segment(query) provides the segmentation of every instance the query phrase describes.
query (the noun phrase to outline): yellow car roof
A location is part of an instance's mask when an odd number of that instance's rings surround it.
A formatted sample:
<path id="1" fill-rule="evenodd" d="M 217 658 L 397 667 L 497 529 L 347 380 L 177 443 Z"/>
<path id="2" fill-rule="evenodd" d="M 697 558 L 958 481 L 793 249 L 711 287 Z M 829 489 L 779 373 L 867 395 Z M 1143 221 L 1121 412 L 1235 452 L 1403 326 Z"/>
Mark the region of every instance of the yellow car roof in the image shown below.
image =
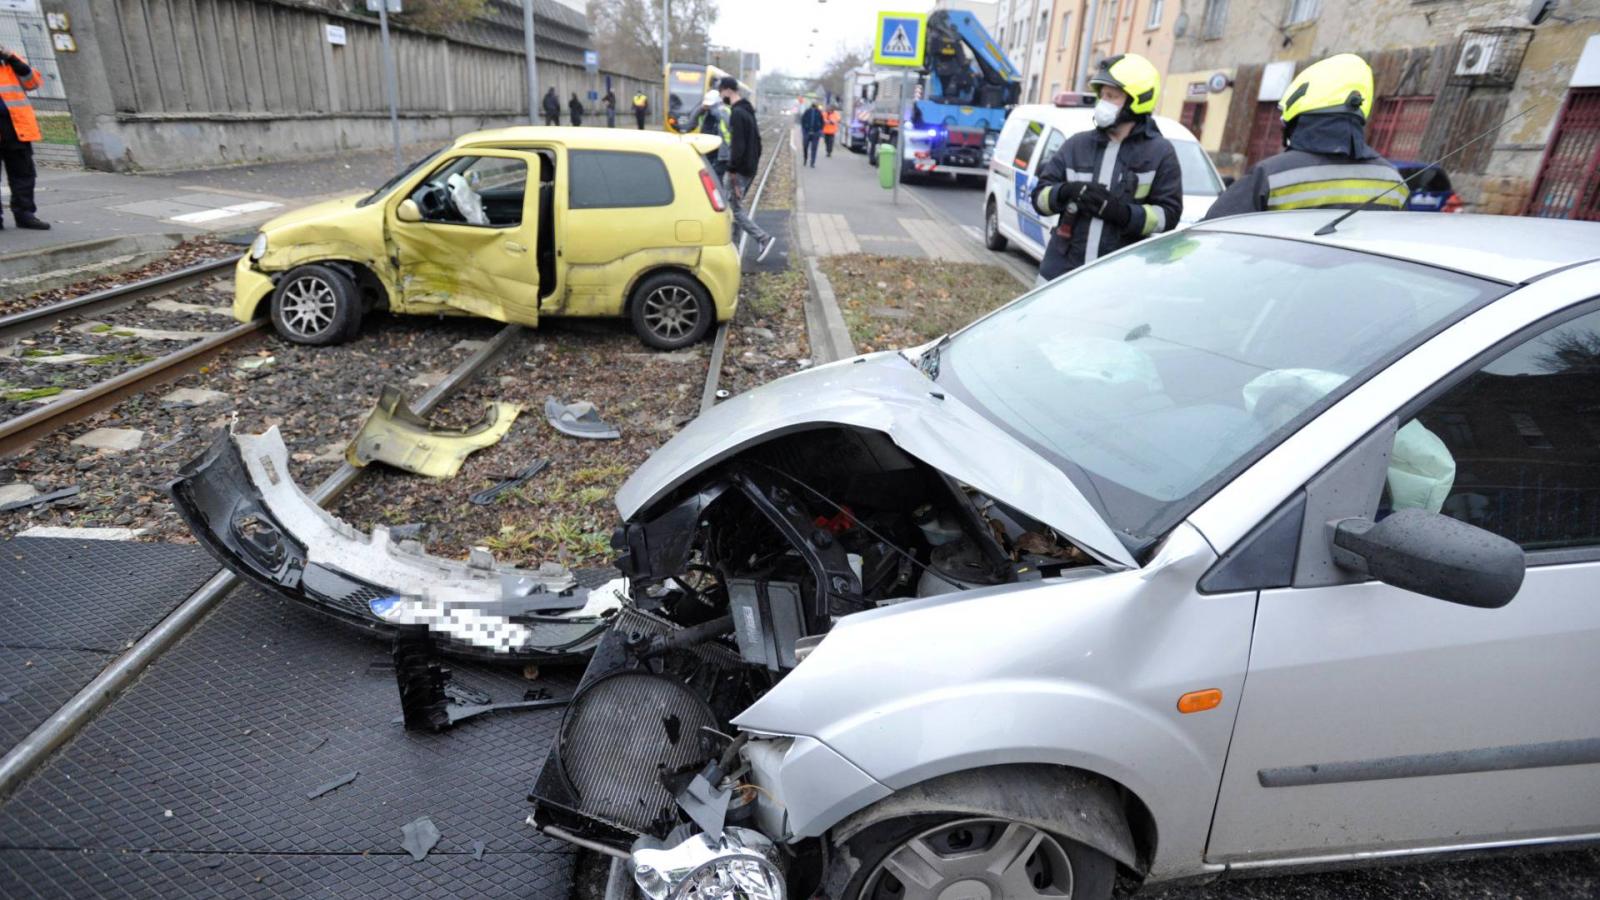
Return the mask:
<path id="1" fill-rule="evenodd" d="M 503 147 L 539 143 L 560 143 L 570 147 L 597 149 L 659 149 L 688 142 L 701 153 L 711 152 L 721 142 L 719 137 L 697 133 L 678 135 L 661 131 L 598 127 L 542 126 L 516 126 L 469 133 L 456 139 L 453 147 Z"/>

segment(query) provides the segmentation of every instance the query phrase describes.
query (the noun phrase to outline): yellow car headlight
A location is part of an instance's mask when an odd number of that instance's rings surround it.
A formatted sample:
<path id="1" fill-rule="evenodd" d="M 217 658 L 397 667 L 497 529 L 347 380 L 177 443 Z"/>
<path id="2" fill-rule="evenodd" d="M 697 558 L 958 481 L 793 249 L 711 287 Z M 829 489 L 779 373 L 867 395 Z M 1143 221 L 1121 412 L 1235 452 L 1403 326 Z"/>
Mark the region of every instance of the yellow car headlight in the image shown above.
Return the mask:
<path id="1" fill-rule="evenodd" d="M 249 256 L 250 260 L 258 260 L 264 256 L 268 248 L 268 236 L 263 232 L 257 234 L 250 247 Z"/>

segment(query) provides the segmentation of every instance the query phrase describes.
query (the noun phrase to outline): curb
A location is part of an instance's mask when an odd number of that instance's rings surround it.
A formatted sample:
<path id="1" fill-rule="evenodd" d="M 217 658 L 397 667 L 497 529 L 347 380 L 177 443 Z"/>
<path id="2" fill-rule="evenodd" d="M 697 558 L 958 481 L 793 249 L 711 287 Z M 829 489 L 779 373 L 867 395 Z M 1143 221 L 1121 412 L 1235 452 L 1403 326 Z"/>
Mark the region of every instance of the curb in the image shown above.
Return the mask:
<path id="1" fill-rule="evenodd" d="M 158 258 L 177 246 L 186 235 L 177 233 L 145 233 L 87 240 L 0 255 L 0 270 L 7 274 L 0 282 L 0 293 L 23 295 L 70 285 L 96 276 L 134 270 Z"/>
<path id="2" fill-rule="evenodd" d="M 805 214 L 804 189 L 797 168 L 795 182 L 795 215 L 791 217 L 791 228 L 809 287 L 805 315 L 812 358 L 817 366 L 856 356 L 857 352 L 851 339 L 829 279 L 819 266 L 806 229 L 792 224 Z M 790 132 L 791 152 L 794 152 L 795 131 Z"/>

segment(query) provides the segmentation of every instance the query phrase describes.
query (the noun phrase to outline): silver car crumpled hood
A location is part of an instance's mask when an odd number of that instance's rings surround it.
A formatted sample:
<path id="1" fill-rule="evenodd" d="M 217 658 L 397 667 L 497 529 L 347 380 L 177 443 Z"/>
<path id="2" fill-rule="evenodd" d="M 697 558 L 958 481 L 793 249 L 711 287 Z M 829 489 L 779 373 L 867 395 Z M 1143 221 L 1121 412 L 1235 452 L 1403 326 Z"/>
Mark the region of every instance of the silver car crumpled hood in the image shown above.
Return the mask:
<path id="1" fill-rule="evenodd" d="M 837 425 L 879 430 L 910 455 L 957 480 L 1044 523 L 1107 564 L 1133 569 L 1137 565 L 1124 545 L 1064 472 L 947 393 L 899 354 L 885 351 L 797 373 L 724 401 L 698 417 L 646 460 L 619 490 L 615 501 L 625 522 L 696 475 L 745 448 L 787 433 Z"/>

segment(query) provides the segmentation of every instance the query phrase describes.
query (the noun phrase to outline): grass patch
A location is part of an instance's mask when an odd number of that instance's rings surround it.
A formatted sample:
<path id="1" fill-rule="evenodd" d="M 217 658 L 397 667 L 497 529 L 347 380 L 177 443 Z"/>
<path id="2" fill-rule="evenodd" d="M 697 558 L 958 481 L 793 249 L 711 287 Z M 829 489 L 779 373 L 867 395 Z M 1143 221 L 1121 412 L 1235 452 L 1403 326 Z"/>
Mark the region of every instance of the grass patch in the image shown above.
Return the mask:
<path id="1" fill-rule="evenodd" d="M 595 529 L 587 519 L 572 515 L 558 515 L 548 521 L 531 526 L 502 525 L 498 534 L 483 540 L 483 545 L 498 554 L 503 554 L 516 558 L 533 558 L 565 561 L 572 560 L 591 561 L 607 557 L 611 552 L 609 531 Z"/>
<path id="2" fill-rule="evenodd" d="M 45 349 L 37 348 L 31 348 L 22 351 L 21 356 L 24 359 L 35 359 L 52 357 L 64 355 L 64 351 L 57 348 L 49 348 Z"/>
<path id="3" fill-rule="evenodd" d="M 41 135 L 41 143 L 73 145 L 78 145 L 78 136 L 70 116 L 65 114 L 36 113 Z"/>
<path id="4" fill-rule="evenodd" d="M 761 318 L 777 316 L 796 294 L 803 297 L 806 290 L 805 275 L 797 265 L 784 271 L 773 273 L 754 273 L 745 276 L 742 302 L 754 316 Z"/>
<path id="5" fill-rule="evenodd" d="M 137 365 L 152 361 L 156 358 L 148 354 L 136 353 L 113 353 L 94 357 L 84 360 L 82 364 L 92 366 L 120 364 Z"/>
<path id="6" fill-rule="evenodd" d="M 64 389 L 59 386 L 50 386 L 30 389 L 10 390 L 0 394 L 0 399 L 11 402 L 24 402 L 59 395 Z"/>
<path id="7" fill-rule="evenodd" d="M 822 258 L 819 263 L 830 280 L 857 352 L 904 348 L 926 342 L 958 328 L 1019 296 L 1024 290 L 1007 271 L 989 265 L 858 254 Z"/>

